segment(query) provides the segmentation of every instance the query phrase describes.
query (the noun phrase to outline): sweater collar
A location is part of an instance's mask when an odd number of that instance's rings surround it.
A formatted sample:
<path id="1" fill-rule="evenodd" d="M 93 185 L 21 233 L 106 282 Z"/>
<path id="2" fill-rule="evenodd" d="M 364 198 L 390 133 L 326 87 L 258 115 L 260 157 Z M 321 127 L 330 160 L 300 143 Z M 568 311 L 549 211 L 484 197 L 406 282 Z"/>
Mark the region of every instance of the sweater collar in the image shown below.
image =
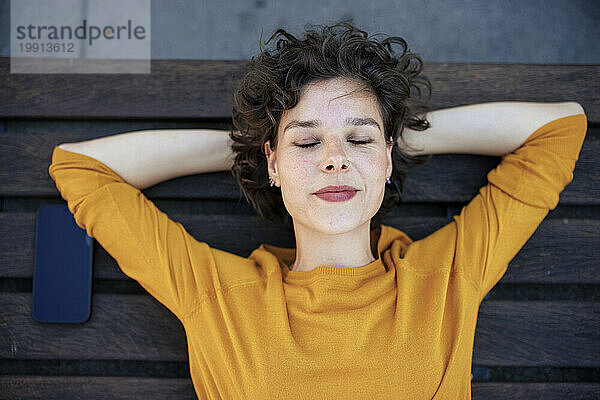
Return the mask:
<path id="1" fill-rule="evenodd" d="M 365 277 L 365 275 L 372 276 L 384 274 L 392 267 L 391 262 L 392 258 L 383 256 L 385 252 L 392 249 L 392 244 L 395 243 L 394 250 L 399 253 L 398 256 L 403 257 L 408 247 L 413 241 L 407 234 L 393 227 L 382 224 L 372 230 L 370 236 L 371 248 L 376 259 L 372 262 L 364 266 L 352 268 L 339 267 L 333 266 L 320 266 L 308 271 L 290 271 L 289 267 L 295 259 L 296 249 L 294 248 L 281 247 L 267 244 L 263 244 L 258 248 L 265 250 L 273 255 L 279 261 L 279 265 L 283 278 L 286 282 L 311 280 L 315 276 L 323 275 L 360 276 Z"/>

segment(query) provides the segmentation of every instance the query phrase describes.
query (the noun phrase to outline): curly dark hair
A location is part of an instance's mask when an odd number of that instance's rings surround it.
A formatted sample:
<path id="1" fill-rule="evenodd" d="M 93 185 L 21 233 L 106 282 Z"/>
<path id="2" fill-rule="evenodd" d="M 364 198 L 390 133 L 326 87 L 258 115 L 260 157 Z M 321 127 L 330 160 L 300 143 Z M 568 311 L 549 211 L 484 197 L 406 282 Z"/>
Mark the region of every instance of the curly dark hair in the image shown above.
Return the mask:
<path id="1" fill-rule="evenodd" d="M 428 162 L 432 155 L 409 155 L 399 149 L 397 138 L 401 139 L 404 125 L 419 132 L 430 128 L 430 122 L 420 116 L 430 111 L 427 103 L 412 95 L 415 87 L 421 97 L 420 83 L 427 88 L 431 98 L 431 83 L 425 76 L 421 75 L 422 61 L 420 57 L 408 51 L 406 41 L 399 37 L 389 37 L 380 42 L 369 39 L 367 33 L 348 22 L 343 21 L 329 26 L 306 24 L 305 37 L 301 40 L 282 29 L 278 29 L 267 41 L 265 45 L 278 35 L 283 35 L 277 40 L 275 53 L 261 47 L 258 57 L 252 57 L 235 93 L 232 111 L 232 126 L 229 133 L 235 158 L 231 171 L 245 197 L 264 220 L 282 222 L 290 232 L 294 232 L 292 219 L 285 207 L 279 186 L 269 186 L 267 163 L 263 145 L 270 140 L 272 149 L 276 147 L 278 127 L 284 110 L 291 109 L 298 103 L 302 87 L 310 83 L 341 77 L 356 82 L 377 97 L 384 126 L 384 138 L 395 141 L 392 153 L 393 171 L 390 179 L 393 184 L 386 184 L 384 198 L 378 211 L 371 221 L 371 229 L 379 223 L 382 216 L 401 203 L 404 178 L 411 167 Z M 392 42 L 403 45 L 403 52 L 399 57 L 395 56 L 391 47 Z M 310 27 L 321 28 L 320 32 Z"/>

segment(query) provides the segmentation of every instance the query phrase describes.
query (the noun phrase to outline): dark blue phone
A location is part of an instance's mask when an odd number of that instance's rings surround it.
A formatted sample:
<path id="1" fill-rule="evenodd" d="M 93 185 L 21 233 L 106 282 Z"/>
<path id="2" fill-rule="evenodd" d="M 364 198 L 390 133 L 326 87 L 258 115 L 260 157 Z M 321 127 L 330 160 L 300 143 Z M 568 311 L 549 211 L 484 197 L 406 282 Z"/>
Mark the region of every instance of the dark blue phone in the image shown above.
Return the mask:
<path id="1" fill-rule="evenodd" d="M 88 236 L 86 231 L 77 225 L 73 216 L 66 205 L 42 205 L 37 212 L 35 238 L 35 256 L 34 263 L 32 316 L 36 321 L 50 323 L 83 323 L 89 319 L 91 311 L 91 300 L 93 245 L 92 237 Z"/>

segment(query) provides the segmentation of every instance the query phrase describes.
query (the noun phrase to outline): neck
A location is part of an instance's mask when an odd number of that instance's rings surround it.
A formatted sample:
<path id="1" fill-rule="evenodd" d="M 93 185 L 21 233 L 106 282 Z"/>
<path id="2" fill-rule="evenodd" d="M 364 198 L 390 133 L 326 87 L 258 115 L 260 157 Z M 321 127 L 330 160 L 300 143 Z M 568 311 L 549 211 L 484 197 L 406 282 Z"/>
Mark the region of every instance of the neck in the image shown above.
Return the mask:
<path id="1" fill-rule="evenodd" d="M 349 232 L 334 234 L 328 234 L 310 229 L 300 224 L 294 224 L 294 228 L 296 240 L 296 259 L 289 268 L 294 271 L 309 271 L 320 266 L 330 266 L 350 268 L 360 267 L 369 264 L 375 260 L 371 249 L 370 240 L 370 220 Z"/>

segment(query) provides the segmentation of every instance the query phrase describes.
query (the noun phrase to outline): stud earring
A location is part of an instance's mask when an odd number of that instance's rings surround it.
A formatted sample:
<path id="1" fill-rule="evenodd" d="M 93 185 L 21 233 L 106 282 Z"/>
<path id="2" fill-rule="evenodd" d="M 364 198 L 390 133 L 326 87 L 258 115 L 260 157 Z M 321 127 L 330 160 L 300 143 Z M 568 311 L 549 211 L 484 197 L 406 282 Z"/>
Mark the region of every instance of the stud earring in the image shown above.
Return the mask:
<path id="1" fill-rule="evenodd" d="M 387 184 L 391 184 L 391 181 L 389 176 L 386 181 Z"/>
<path id="2" fill-rule="evenodd" d="M 271 176 L 269 176 L 269 182 L 271 187 L 273 187 L 275 183 Z"/>

